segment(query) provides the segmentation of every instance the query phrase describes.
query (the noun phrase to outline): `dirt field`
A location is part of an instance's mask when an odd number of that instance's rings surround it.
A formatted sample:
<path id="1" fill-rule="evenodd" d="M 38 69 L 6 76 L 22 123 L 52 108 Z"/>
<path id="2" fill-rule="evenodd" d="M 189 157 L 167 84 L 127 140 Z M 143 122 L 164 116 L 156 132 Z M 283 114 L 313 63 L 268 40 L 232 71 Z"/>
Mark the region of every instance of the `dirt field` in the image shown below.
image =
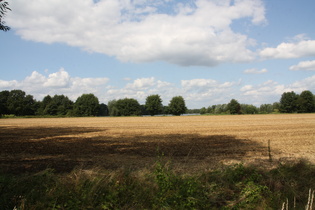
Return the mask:
<path id="1" fill-rule="evenodd" d="M 153 166 L 160 155 L 165 159 L 170 159 L 173 166 L 179 170 L 187 171 L 208 170 L 222 163 L 231 164 L 241 162 L 269 166 L 277 164 L 281 161 L 293 160 L 297 158 L 305 158 L 315 163 L 315 114 L 292 114 L 288 115 L 254 115 L 232 116 L 197 116 L 163 117 L 78 118 L 38 119 L 0 119 L 0 170 L 16 173 L 39 171 L 48 167 L 53 168 L 58 172 L 67 172 L 76 167 L 92 167 L 97 166 L 115 170 L 121 168 L 139 169 Z M 268 140 L 271 144 L 269 153 Z M 269 162 L 271 154 L 272 163 Z"/>

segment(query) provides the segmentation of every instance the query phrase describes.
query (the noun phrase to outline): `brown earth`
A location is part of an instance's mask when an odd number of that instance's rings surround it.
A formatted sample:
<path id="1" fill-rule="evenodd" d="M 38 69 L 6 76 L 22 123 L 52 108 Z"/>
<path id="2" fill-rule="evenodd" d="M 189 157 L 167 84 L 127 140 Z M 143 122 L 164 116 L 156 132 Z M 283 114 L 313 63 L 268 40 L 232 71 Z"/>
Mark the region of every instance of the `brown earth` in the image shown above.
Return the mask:
<path id="1" fill-rule="evenodd" d="M 158 159 L 169 160 L 173 167 L 179 171 L 192 172 L 198 170 L 208 170 L 221 164 L 248 163 L 262 166 L 271 167 L 279 162 L 303 158 L 315 163 L 315 114 L 289 114 L 285 115 L 253 115 L 231 116 L 191 116 L 169 117 L 124 117 L 114 118 L 110 117 L 94 118 L 57 118 L 35 119 L 0 119 L 0 171 L 14 173 L 33 172 L 53 167 L 57 172 L 67 172 L 79 167 L 87 168 L 96 166 L 111 170 L 122 169 L 140 169 L 152 167 Z"/>

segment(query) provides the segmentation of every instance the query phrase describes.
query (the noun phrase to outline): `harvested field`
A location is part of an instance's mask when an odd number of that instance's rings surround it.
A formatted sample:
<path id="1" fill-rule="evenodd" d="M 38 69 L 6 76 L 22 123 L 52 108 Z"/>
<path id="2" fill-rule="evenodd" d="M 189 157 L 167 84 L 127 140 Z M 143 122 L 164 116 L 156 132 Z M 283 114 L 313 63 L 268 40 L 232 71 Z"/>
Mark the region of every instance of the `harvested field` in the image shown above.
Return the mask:
<path id="1" fill-rule="evenodd" d="M 82 167 L 86 168 L 98 166 L 113 170 L 122 168 L 129 169 L 138 169 L 151 167 L 160 156 L 165 159 L 170 159 L 175 169 L 187 171 L 208 170 L 222 163 L 231 164 L 241 162 L 262 165 L 269 167 L 282 161 L 293 160 L 297 158 L 306 158 L 315 164 L 315 114 L 287 114 L 285 115 L 252 115 L 230 116 L 192 116 L 170 117 L 130 117 L 74 118 L 18 119 L 0 119 L 0 170 L 7 172 L 18 173 L 39 171 L 48 167 L 53 168 L 58 172 L 67 172 L 76 167 Z M 268 141 L 270 142 L 270 152 L 269 154 Z M 270 154 L 272 158 L 272 163 L 270 163 Z"/>

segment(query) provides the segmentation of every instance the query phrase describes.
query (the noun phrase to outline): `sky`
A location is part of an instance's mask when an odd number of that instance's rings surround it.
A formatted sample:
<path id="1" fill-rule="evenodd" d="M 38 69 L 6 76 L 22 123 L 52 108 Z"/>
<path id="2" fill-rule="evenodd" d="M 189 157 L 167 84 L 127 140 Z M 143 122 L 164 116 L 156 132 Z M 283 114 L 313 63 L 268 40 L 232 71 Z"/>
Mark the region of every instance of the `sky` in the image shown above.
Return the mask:
<path id="1" fill-rule="evenodd" d="M 158 93 L 166 106 L 173 96 L 183 96 L 187 107 L 191 109 L 227 103 L 232 99 L 237 99 L 240 103 L 257 105 L 278 102 L 284 92 L 293 91 L 300 94 L 303 90 L 311 90 L 315 95 L 315 0 L 201 0 L 86 0 L 8 0 L 10 9 L 3 19 L 12 30 L 6 32 L 0 31 L 0 91 L 7 90 L 20 89 L 40 100 L 47 95 L 64 94 L 74 101 L 82 94 L 91 93 L 98 97 L 99 101 L 106 104 L 111 100 L 125 98 L 135 98 L 143 105 L 147 96 Z"/>

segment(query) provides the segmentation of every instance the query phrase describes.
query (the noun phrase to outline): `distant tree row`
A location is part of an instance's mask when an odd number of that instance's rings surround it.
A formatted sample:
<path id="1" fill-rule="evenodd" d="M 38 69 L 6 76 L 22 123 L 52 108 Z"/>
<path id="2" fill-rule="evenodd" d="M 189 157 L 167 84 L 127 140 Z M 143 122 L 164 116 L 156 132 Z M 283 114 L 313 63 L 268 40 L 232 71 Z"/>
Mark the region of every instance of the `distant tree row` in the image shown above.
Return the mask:
<path id="1" fill-rule="evenodd" d="M 263 104 L 259 107 L 249 104 L 240 104 L 237 100 L 233 99 L 227 104 L 219 104 L 210 106 L 207 108 L 205 107 L 201 108 L 198 112 L 198 109 L 192 110 L 194 111 L 188 110 L 188 113 L 212 114 L 256 114 L 260 113 L 263 114 L 274 113 L 279 112 L 279 104 L 280 103 L 276 102 L 272 104 Z"/>
<path id="2" fill-rule="evenodd" d="M 68 97 L 63 95 L 45 96 L 42 101 L 36 101 L 32 95 L 27 95 L 23 90 L 12 90 L 10 91 L 6 90 L 0 92 L 0 117 L 4 115 L 27 116 L 35 115 L 46 116 L 126 116 L 149 115 L 167 114 L 180 115 L 185 113 L 187 109 L 184 100 L 182 96 L 177 96 L 173 97 L 168 106 L 163 106 L 162 101 L 159 95 L 151 95 L 147 97 L 145 105 L 140 105 L 137 99 L 127 98 L 109 101 L 108 105 L 101 103 L 100 105 L 98 98 L 92 94 L 84 94 L 77 98 L 75 102 L 71 101 Z"/>
<path id="3" fill-rule="evenodd" d="M 287 113 L 310 113 L 315 112 L 315 98 L 311 91 L 307 90 L 304 91 L 300 93 L 302 94 L 296 94 L 296 93 L 292 91 L 283 93 L 280 100 L 280 112 Z"/>
<path id="4" fill-rule="evenodd" d="M 168 106 L 163 106 L 161 97 L 158 95 L 151 95 L 146 98 L 145 105 L 140 105 L 136 99 L 128 98 L 121 99 L 117 100 L 112 100 L 108 102 L 108 108 L 110 116 L 124 116 L 147 115 L 152 115 L 150 116 L 164 114 L 180 115 L 186 113 L 187 109 L 184 98 L 181 96 L 176 96 L 172 98 Z"/>
<path id="5" fill-rule="evenodd" d="M 84 94 L 78 98 L 75 102 L 71 101 L 67 96 L 61 95 L 56 95 L 52 97 L 49 95 L 45 96 L 42 101 L 36 101 L 32 95 L 27 95 L 24 91 L 20 90 L 15 90 L 9 91 L 5 90 L 5 91 L 0 92 L 0 115 L 13 115 L 17 116 L 38 115 L 65 116 L 95 116 L 103 114 L 107 115 L 106 114 L 106 107 L 104 113 L 104 105 L 107 107 L 105 104 L 99 104 L 98 98 L 92 94 Z"/>
<path id="6" fill-rule="evenodd" d="M 63 95 L 45 96 L 42 101 L 36 101 L 32 95 L 27 95 L 23 90 L 0 91 L 0 116 L 6 115 L 25 116 L 29 115 L 54 116 L 126 116 L 149 115 L 166 115 L 164 114 L 180 115 L 186 113 L 215 114 L 256 114 L 261 113 L 265 114 L 270 113 L 310 113 L 315 112 L 315 97 L 311 91 L 306 90 L 298 94 L 292 91 L 283 93 L 279 102 L 271 104 L 263 104 L 259 107 L 249 104 L 240 104 L 236 99 L 232 99 L 228 104 L 220 104 L 209 106 L 208 108 L 204 107 L 200 109 L 187 109 L 183 96 L 176 96 L 172 98 L 167 106 L 163 106 L 161 97 L 158 95 L 151 95 L 147 97 L 144 105 L 140 105 L 136 99 L 131 98 L 127 98 L 109 101 L 107 105 L 103 103 L 100 104 L 98 98 L 92 94 L 82 94 L 75 102 L 71 101 L 68 97 Z"/>
<path id="7" fill-rule="evenodd" d="M 311 113 L 315 112 L 315 97 L 310 90 L 304 90 L 301 94 L 297 94 L 293 91 L 289 92 L 285 92 L 283 93 L 279 102 L 275 102 L 272 104 L 263 104 L 258 107 L 248 104 L 240 104 L 237 100 L 233 99 L 227 104 L 221 104 L 209 106 L 208 108 L 204 107 L 199 109 L 188 110 L 188 113 L 213 114 L 255 114 L 262 113 L 260 114 L 277 113 Z"/>

